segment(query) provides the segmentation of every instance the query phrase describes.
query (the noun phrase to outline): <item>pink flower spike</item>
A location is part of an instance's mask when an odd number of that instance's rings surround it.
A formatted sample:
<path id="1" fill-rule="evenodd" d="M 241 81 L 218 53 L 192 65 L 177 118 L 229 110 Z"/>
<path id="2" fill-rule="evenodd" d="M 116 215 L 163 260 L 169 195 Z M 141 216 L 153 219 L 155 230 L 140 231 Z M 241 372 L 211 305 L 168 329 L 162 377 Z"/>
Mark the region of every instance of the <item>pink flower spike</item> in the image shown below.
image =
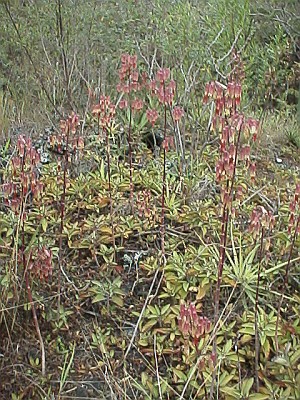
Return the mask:
<path id="1" fill-rule="evenodd" d="M 206 93 L 208 97 L 212 97 L 215 91 L 216 87 L 216 86 L 215 82 L 211 81 L 206 84 L 205 91 L 205 95 Z"/>
<path id="2" fill-rule="evenodd" d="M 133 71 L 131 77 L 132 77 L 132 81 L 137 82 L 139 78 L 139 74 L 138 71 Z"/>
<path id="3" fill-rule="evenodd" d="M 134 56 L 130 56 L 128 57 L 130 65 L 133 69 L 136 69 L 137 67 L 137 55 L 132 55 Z"/>
<path id="4" fill-rule="evenodd" d="M 116 87 L 116 88 L 118 92 L 123 92 L 123 84 L 122 83 L 118 83 Z"/>
<path id="5" fill-rule="evenodd" d="M 183 302 L 182 304 L 181 302 L 180 307 L 180 318 L 183 318 L 185 315 L 186 308 Z"/>
<path id="6" fill-rule="evenodd" d="M 174 140 L 173 136 L 167 136 L 163 142 L 162 145 L 163 149 L 166 149 L 164 150 L 169 151 L 170 148 L 174 148 Z"/>
<path id="7" fill-rule="evenodd" d="M 123 87 L 123 92 L 128 94 L 130 91 L 130 89 L 129 84 L 124 84 Z"/>
<path id="8" fill-rule="evenodd" d="M 229 82 L 227 86 L 227 90 L 228 94 L 231 99 L 234 97 L 235 97 L 235 86 L 234 82 Z"/>
<path id="9" fill-rule="evenodd" d="M 241 147 L 241 149 L 240 156 L 241 160 L 249 161 L 250 159 L 250 145 L 247 144 Z"/>
<path id="10" fill-rule="evenodd" d="M 142 109 L 144 104 L 143 100 L 139 99 L 136 99 L 132 101 L 132 109 L 137 111 Z"/>
<path id="11" fill-rule="evenodd" d="M 163 83 L 169 78 L 170 74 L 170 69 L 168 68 L 163 68 L 159 70 L 156 75 L 156 80 L 160 82 L 161 83 Z"/>
<path id="12" fill-rule="evenodd" d="M 236 99 L 240 99 L 241 98 L 241 94 L 242 88 L 240 83 L 236 83 L 235 86 L 234 91 L 235 97 Z"/>
<path id="13" fill-rule="evenodd" d="M 152 93 L 155 94 L 156 94 L 157 90 L 156 82 L 155 80 L 151 80 L 149 84 L 149 88 L 150 88 Z"/>
<path id="14" fill-rule="evenodd" d="M 173 91 L 174 92 L 176 88 L 176 82 L 174 80 L 170 80 L 168 87 L 169 87 L 170 91 Z"/>
<path id="15" fill-rule="evenodd" d="M 257 132 L 259 124 L 259 121 L 253 118 L 249 118 L 247 122 L 249 129 L 251 134 L 255 134 Z"/>
<path id="16" fill-rule="evenodd" d="M 158 117 L 158 113 L 157 110 L 153 109 L 154 110 L 148 109 L 146 112 L 147 120 L 148 118 L 149 124 L 150 122 L 153 127 Z"/>
<path id="17" fill-rule="evenodd" d="M 121 55 L 121 63 L 123 64 L 127 64 L 128 62 L 128 60 L 130 56 L 126 53 L 125 53 Z"/>
<path id="18" fill-rule="evenodd" d="M 124 109 L 127 108 L 128 104 L 127 100 L 122 99 L 119 103 L 119 107 L 120 109 Z"/>
<path id="19" fill-rule="evenodd" d="M 183 117 L 184 113 L 183 109 L 180 107 L 179 106 L 175 106 L 173 110 L 173 117 L 175 121 L 178 121 Z"/>

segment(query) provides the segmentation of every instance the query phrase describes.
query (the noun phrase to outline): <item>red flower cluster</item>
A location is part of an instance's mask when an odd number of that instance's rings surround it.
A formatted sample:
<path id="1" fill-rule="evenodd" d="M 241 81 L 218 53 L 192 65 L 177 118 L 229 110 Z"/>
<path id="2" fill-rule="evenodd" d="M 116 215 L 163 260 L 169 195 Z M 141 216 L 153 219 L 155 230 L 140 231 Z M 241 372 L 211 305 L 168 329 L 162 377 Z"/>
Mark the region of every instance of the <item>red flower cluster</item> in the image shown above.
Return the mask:
<path id="1" fill-rule="evenodd" d="M 234 144 L 230 144 L 228 148 L 228 150 L 224 148 L 222 150 L 220 159 L 217 161 L 216 170 L 216 180 L 219 182 L 229 179 L 231 179 L 233 176 L 235 166 L 236 150 L 235 146 Z"/>
<path id="2" fill-rule="evenodd" d="M 241 191 L 236 190 L 234 194 L 233 185 L 228 186 L 228 180 L 233 182 L 239 161 L 243 162 L 252 180 L 255 178 L 256 168 L 255 163 L 250 161 L 250 146 L 249 142 L 243 145 L 241 143 L 241 137 L 242 133 L 246 139 L 256 141 L 259 128 L 259 121 L 253 118 L 246 119 L 243 114 L 239 113 L 238 110 L 241 100 L 242 87 L 238 75 L 234 74 L 230 78 L 236 77 L 236 81 L 232 80 L 225 86 L 218 82 L 210 82 L 206 84 L 203 102 L 207 103 L 211 98 L 214 102 L 214 114 L 212 122 L 212 128 L 220 134 L 220 155 L 216 165 L 216 181 L 222 184 L 221 191 L 221 197 L 223 204 L 234 212 L 232 208 L 232 204 L 234 196 L 240 201 Z"/>
<path id="3" fill-rule="evenodd" d="M 274 228 L 275 223 L 275 219 L 272 213 L 271 212 L 266 210 L 263 206 L 257 206 L 252 212 L 250 220 L 250 223 L 249 230 L 252 234 L 255 240 L 259 235 L 261 230 L 261 229 L 270 230 Z"/>
<path id="4" fill-rule="evenodd" d="M 119 78 L 121 82 L 123 82 L 127 80 L 134 82 L 138 82 L 138 79 L 139 75 L 137 71 L 137 55 L 132 56 L 126 53 L 121 55 L 121 67 L 119 71 Z M 118 90 L 121 91 L 123 90 Z"/>
<path id="5" fill-rule="evenodd" d="M 176 122 L 180 121 L 183 116 L 184 116 L 184 112 L 182 108 L 178 106 L 175 106 L 173 109 L 172 114 L 175 122 Z"/>
<path id="6" fill-rule="evenodd" d="M 97 118 L 99 126 L 104 130 L 108 130 L 112 127 L 112 123 L 113 123 L 116 111 L 116 107 L 111 101 L 109 96 L 101 96 L 100 99 L 99 103 L 93 106 L 92 113 Z"/>
<path id="7" fill-rule="evenodd" d="M 158 99 L 160 103 L 172 106 L 175 94 L 176 84 L 174 80 L 170 80 L 169 79 L 170 75 L 170 70 L 167 68 L 163 68 L 158 71 L 156 75 L 156 79 L 151 82 L 151 85 L 152 93 L 157 96 Z M 167 82 L 169 80 L 169 84 Z"/>
<path id="8" fill-rule="evenodd" d="M 146 111 L 146 115 L 149 122 L 153 127 L 159 115 L 158 114 L 157 110 L 153 109 L 149 109 Z"/>
<path id="9" fill-rule="evenodd" d="M 259 127 L 259 121 L 253 118 L 249 118 L 246 122 L 245 124 L 245 128 L 244 133 L 245 133 L 245 137 L 248 138 L 248 136 L 252 137 L 252 138 L 254 142 L 258 139 L 257 138 Z"/>
<path id="10" fill-rule="evenodd" d="M 153 208 L 152 199 L 152 195 L 150 190 L 145 189 L 137 194 L 137 199 L 136 204 L 138 212 L 138 214 L 140 218 L 145 217 L 150 221 L 148 222 L 154 221 L 156 213 L 155 206 Z"/>
<path id="11" fill-rule="evenodd" d="M 80 123 L 79 121 L 79 117 L 76 113 L 72 112 L 66 120 L 60 120 L 60 126 L 61 134 L 53 135 L 49 136 L 49 144 L 51 149 L 61 155 L 68 151 L 67 145 L 71 144 L 74 150 L 82 150 L 84 147 L 84 141 L 82 137 L 74 136 Z M 74 137 L 69 137 L 71 133 Z"/>
<path id="12" fill-rule="evenodd" d="M 73 112 L 72 112 L 66 120 L 61 120 L 60 122 L 60 126 L 61 132 L 65 135 L 69 134 L 70 133 L 75 134 L 78 126 L 80 125 L 79 118 L 77 114 Z"/>
<path id="13" fill-rule="evenodd" d="M 37 197 L 42 190 L 42 185 L 38 178 L 38 166 L 40 159 L 40 154 L 33 148 L 31 139 L 20 135 L 17 142 L 17 155 L 11 159 L 11 163 L 10 176 L 8 176 L 7 181 L 3 186 L 4 193 L 6 200 L 6 202 L 17 215 L 20 211 L 21 202 L 25 202 L 28 196 Z M 24 209 L 23 211 L 23 217 L 25 217 Z"/>
<path id="14" fill-rule="evenodd" d="M 49 276 L 51 276 L 53 267 L 52 262 L 52 251 L 43 246 L 39 249 L 34 249 L 30 251 L 28 263 L 28 270 L 40 280 L 48 280 Z"/>
<path id="15" fill-rule="evenodd" d="M 237 150 L 237 140 L 240 131 L 246 132 L 248 131 L 253 134 L 253 138 L 257 136 L 258 121 L 254 119 L 248 119 L 245 123 L 243 115 L 238 114 L 227 119 L 229 125 L 226 125 L 225 119 L 221 116 L 220 121 L 222 125 L 222 130 L 220 134 L 220 157 L 216 166 L 216 179 L 219 183 L 228 179 L 232 179 L 237 161 L 236 158 L 243 161 L 250 175 L 251 179 L 255 178 L 256 167 L 254 162 L 250 162 L 250 144 L 239 145 Z"/>
<path id="16" fill-rule="evenodd" d="M 174 137 L 172 136 L 166 136 L 164 140 L 163 141 L 162 145 L 163 149 L 164 149 L 168 152 L 170 148 L 174 148 Z"/>
<path id="17" fill-rule="evenodd" d="M 119 70 L 119 77 L 120 81 L 117 86 L 117 91 L 124 95 L 128 95 L 133 92 L 139 92 L 146 83 L 145 75 L 140 76 L 140 75 L 137 69 L 137 55 L 132 56 L 128 54 L 123 54 L 121 57 L 121 67 Z M 142 109 L 144 105 L 143 100 L 136 97 L 131 97 L 127 98 L 124 98 L 120 101 L 119 106 L 122 110 L 130 106 L 132 110 L 138 111 Z M 142 80 L 142 83 L 139 81 Z"/>
<path id="18" fill-rule="evenodd" d="M 142 99 L 137 99 L 137 98 L 133 100 L 132 101 L 131 105 L 133 110 L 139 111 L 143 109 L 144 103 Z"/>
<path id="19" fill-rule="evenodd" d="M 200 341 L 198 340 L 208 334 L 211 328 L 211 322 L 207 317 L 198 315 L 195 305 L 192 303 L 187 306 L 185 304 L 181 304 L 180 309 L 180 314 L 178 318 L 178 326 L 183 335 L 186 339 L 191 337 L 196 345 Z"/>
<path id="20" fill-rule="evenodd" d="M 240 83 L 232 81 L 228 83 L 227 87 L 223 85 L 218 82 L 211 81 L 206 84 L 204 97 L 203 102 L 204 104 L 208 103 L 209 99 L 213 99 L 215 102 L 215 120 L 219 120 L 217 117 L 230 115 L 235 114 L 240 104 L 241 100 L 242 88 Z"/>
<path id="21" fill-rule="evenodd" d="M 149 83 L 148 87 L 150 90 L 152 95 L 157 97 L 158 101 L 162 104 L 172 106 L 173 104 L 175 93 L 176 88 L 176 84 L 174 80 L 170 80 L 170 69 L 164 68 L 158 71 L 154 80 Z M 148 109 L 146 113 L 148 121 L 149 121 L 153 127 L 158 117 L 158 112 L 154 109 Z M 175 122 L 178 122 L 183 117 L 184 113 L 183 109 L 179 106 L 175 106 L 172 111 L 172 114 Z"/>

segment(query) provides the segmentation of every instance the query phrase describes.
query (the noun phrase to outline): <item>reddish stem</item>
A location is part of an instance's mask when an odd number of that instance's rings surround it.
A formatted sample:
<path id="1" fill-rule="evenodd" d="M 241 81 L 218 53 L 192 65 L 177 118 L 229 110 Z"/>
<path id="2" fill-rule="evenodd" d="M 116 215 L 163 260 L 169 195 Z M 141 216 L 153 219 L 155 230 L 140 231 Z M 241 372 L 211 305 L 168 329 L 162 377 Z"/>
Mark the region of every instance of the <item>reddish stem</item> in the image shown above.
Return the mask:
<path id="1" fill-rule="evenodd" d="M 110 202 L 110 214 L 111 224 L 112 234 L 114 253 L 114 260 L 116 257 L 116 252 L 115 235 L 114 230 L 113 211 L 112 193 L 111 184 L 111 172 L 110 155 L 110 151 L 109 134 L 108 129 L 105 129 L 106 141 L 107 160 L 108 172 L 108 186 Z"/>
<path id="2" fill-rule="evenodd" d="M 166 148 L 165 144 L 166 138 L 167 114 L 167 109 L 165 104 L 164 107 L 164 133 L 163 160 L 163 168 L 162 187 L 161 208 L 161 245 L 162 255 L 164 259 L 165 253 L 165 204 L 166 182 Z M 165 90 L 165 83 L 164 85 L 164 92 Z"/>
<path id="3" fill-rule="evenodd" d="M 128 139 L 128 149 L 129 163 L 130 183 L 130 200 L 131 208 L 133 208 L 133 203 L 132 205 L 133 199 L 133 175 L 132 156 L 132 145 L 131 141 L 132 127 L 132 107 L 131 102 L 130 100 L 129 111 L 129 119 L 128 136 L 127 141 Z"/>
<path id="4" fill-rule="evenodd" d="M 240 141 L 242 126 L 241 126 L 238 132 L 238 135 L 236 143 L 235 154 L 234 166 L 231 181 L 227 180 L 227 188 L 230 184 L 229 198 L 230 204 L 223 203 L 221 222 L 221 229 L 220 246 L 218 267 L 217 284 L 215 292 L 214 301 L 214 324 L 215 330 L 218 323 L 219 313 L 220 295 L 220 291 L 222 279 L 223 270 L 225 261 L 227 238 L 228 225 L 229 219 L 229 208 L 232 203 L 232 198 L 237 165 L 238 152 Z M 217 362 L 217 329 L 214 334 L 213 343 L 213 352 L 214 356 L 213 359 L 214 369 L 212 377 L 211 387 L 210 392 L 210 399 L 213 399 L 215 382 L 216 378 L 217 368 L 216 370 Z"/>
<path id="5" fill-rule="evenodd" d="M 64 155 L 63 172 L 63 189 L 61 197 L 60 206 L 60 222 L 59 253 L 59 259 L 58 282 L 58 309 L 57 318 L 59 319 L 60 310 L 61 294 L 61 273 L 63 266 L 63 235 L 64 223 L 65 209 L 66 193 L 67 179 L 68 157 L 69 156 L 68 152 L 69 140 L 70 129 L 69 125 L 67 129 L 66 140 L 66 150 Z"/>

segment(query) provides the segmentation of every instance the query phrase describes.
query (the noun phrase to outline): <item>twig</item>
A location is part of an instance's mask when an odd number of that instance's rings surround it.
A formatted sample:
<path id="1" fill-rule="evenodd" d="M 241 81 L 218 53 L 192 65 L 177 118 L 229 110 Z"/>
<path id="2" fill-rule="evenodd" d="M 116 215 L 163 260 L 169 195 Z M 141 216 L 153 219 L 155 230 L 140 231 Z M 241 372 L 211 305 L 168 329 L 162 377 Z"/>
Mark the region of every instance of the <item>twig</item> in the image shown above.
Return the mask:
<path id="1" fill-rule="evenodd" d="M 148 293 L 141 311 L 137 322 L 135 326 L 134 331 L 132 335 L 131 339 L 124 356 L 123 362 L 125 361 L 128 354 L 131 349 L 132 346 L 134 341 L 137 334 L 138 328 L 148 303 L 157 277 L 159 272 L 159 269 L 157 269 L 155 273 L 150 287 Z"/>
<path id="2" fill-rule="evenodd" d="M 162 395 L 160 379 L 158 363 L 157 357 L 156 346 L 156 334 L 154 334 L 154 344 L 153 342 L 154 355 L 156 368 L 157 384 L 158 384 L 159 396 L 161 400 L 163 399 Z"/>
<path id="3" fill-rule="evenodd" d="M 218 62 L 219 63 L 223 61 L 230 56 L 233 51 L 238 40 L 240 35 L 243 30 L 241 29 L 240 29 L 237 34 L 233 42 L 231 47 L 227 53 L 222 57 L 217 60 Z"/>

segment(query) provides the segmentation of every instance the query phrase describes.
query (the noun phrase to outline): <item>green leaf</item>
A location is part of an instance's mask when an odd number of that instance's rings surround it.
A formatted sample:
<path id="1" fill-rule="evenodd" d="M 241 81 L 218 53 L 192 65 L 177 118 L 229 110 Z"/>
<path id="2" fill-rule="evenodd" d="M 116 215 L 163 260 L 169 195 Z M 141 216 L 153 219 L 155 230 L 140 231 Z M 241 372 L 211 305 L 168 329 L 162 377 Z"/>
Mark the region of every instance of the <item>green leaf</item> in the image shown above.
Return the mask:
<path id="1" fill-rule="evenodd" d="M 236 399 L 240 399 L 240 395 L 238 391 L 231 387 L 225 386 L 226 387 L 221 387 L 220 390 L 222 393 L 232 396 Z"/>
<path id="2" fill-rule="evenodd" d="M 254 327 L 242 327 L 239 331 L 240 333 L 245 334 L 252 335 L 253 337 L 254 333 Z"/>
<path id="3" fill-rule="evenodd" d="M 125 306 L 124 305 L 124 302 L 122 298 L 118 296 L 113 295 L 111 298 L 112 302 L 116 304 L 121 307 Z"/>
<path id="4" fill-rule="evenodd" d="M 235 353 L 230 353 L 232 354 L 227 355 L 228 360 L 238 362 L 240 362 L 244 359 L 241 356 L 237 357 L 239 356 Z"/>
<path id="5" fill-rule="evenodd" d="M 277 364 L 285 366 L 288 366 L 289 364 L 289 362 L 283 357 L 278 356 L 278 357 L 273 358 L 272 361 Z"/>
<path id="6" fill-rule="evenodd" d="M 152 319 L 150 320 L 142 327 L 141 332 L 145 332 L 155 325 L 157 324 L 157 319 Z"/>
<path id="7" fill-rule="evenodd" d="M 148 346 L 149 342 L 148 344 L 148 340 L 144 339 L 140 339 L 138 342 L 138 344 L 141 346 L 145 346 L 143 347 Z"/>
<path id="8" fill-rule="evenodd" d="M 185 381 L 187 380 L 187 376 L 180 370 L 175 368 L 173 368 L 173 372 L 180 380 Z"/>
<path id="9" fill-rule="evenodd" d="M 234 375 L 230 375 L 226 372 L 223 372 L 221 376 L 220 375 L 219 383 L 220 381 L 220 386 L 225 386 L 233 379 Z"/>
<path id="10" fill-rule="evenodd" d="M 9 282 L 10 278 L 9 280 L 9 275 L 7 274 L 5 275 L 4 275 L 1 281 L 1 285 L 3 286 L 7 286 L 5 285 Z"/>
<path id="11" fill-rule="evenodd" d="M 14 232 L 14 228 L 10 228 L 7 230 L 6 237 L 7 237 L 11 236 Z"/>
<path id="12" fill-rule="evenodd" d="M 266 329 L 264 330 L 264 334 L 269 337 L 275 337 L 275 326 L 273 330 L 272 328 Z"/>
<path id="13" fill-rule="evenodd" d="M 183 288 L 185 291 L 186 293 L 188 290 L 189 286 L 189 282 L 185 282 L 187 281 L 183 282 Z"/>
<path id="14" fill-rule="evenodd" d="M 105 298 L 104 294 L 100 293 L 98 294 L 93 298 L 92 303 L 100 302 L 101 301 L 105 300 Z"/>
<path id="15" fill-rule="evenodd" d="M 246 334 L 242 336 L 240 340 L 241 344 L 245 344 L 252 340 L 253 339 L 252 335 L 248 334 Z"/>
<path id="16" fill-rule="evenodd" d="M 249 399 L 250 400 L 250 399 L 257 400 L 266 400 L 270 399 L 270 395 L 269 394 L 265 394 L 253 393 L 255 394 L 250 394 Z"/>
<path id="17" fill-rule="evenodd" d="M 41 221 L 41 225 L 44 233 L 45 232 L 46 232 L 48 224 L 48 222 L 46 218 L 43 218 Z"/>
<path id="18" fill-rule="evenodd" d="M 253 377 L 248 379 L 247 380 L 246 378 L 242 384 L 242 392 L 244 396 L 248 396 L 250 391 L 252 387 L 254 382 L 254 378 Z"/>
<path id="19" fill-rule="evenodd" d="M 291 365 L 296 365 L 294 366 L 298 365 L 298 361 L 300 358 L 300 349 L 299 349 L 291 355 L 290 360 Z"/>
<path id="20" fill-rule="evenodd" d="M 230 352 L 230 351 L 232 347 L 232 341 L 230 338 L 225 345 L 224 348 L 224 353 L 226 353 Z"/>
<path id="21" fill-rule="evenodd" d="M 148 305 L 147 309 L 148 307 L 148 309 L 151 313 L 152 314 L 157 316 L 159 315 L 159 311 L 158 313 L 157 310 L 154 306 Z"/>
<path id="22" fill-rule="evenodd" d="M 143 372 L 141 374 L 141 380 L 144 387 L 149 379 L 149 377 L 147 373 Z"/>
<path id="23" fill-rule="evenodd" d="M 166 304 L 161 310 L 161 315 L 167 314 L 166 313 L 169 309 L 170 308 L 170 304 Z"/>
<path id="24" fill-rule="evenodd" d="M 288 261 L 286 261 L 284 262 L 279 264 L 274 267 L 271 268 L 262 272 L 261 276 L 265 276 L 277 270 L 280 270 L 287 265 Z M 300 257 L 296 257 L 290 261 L 291 264 L 295 262 L 300 260 Z"/>

